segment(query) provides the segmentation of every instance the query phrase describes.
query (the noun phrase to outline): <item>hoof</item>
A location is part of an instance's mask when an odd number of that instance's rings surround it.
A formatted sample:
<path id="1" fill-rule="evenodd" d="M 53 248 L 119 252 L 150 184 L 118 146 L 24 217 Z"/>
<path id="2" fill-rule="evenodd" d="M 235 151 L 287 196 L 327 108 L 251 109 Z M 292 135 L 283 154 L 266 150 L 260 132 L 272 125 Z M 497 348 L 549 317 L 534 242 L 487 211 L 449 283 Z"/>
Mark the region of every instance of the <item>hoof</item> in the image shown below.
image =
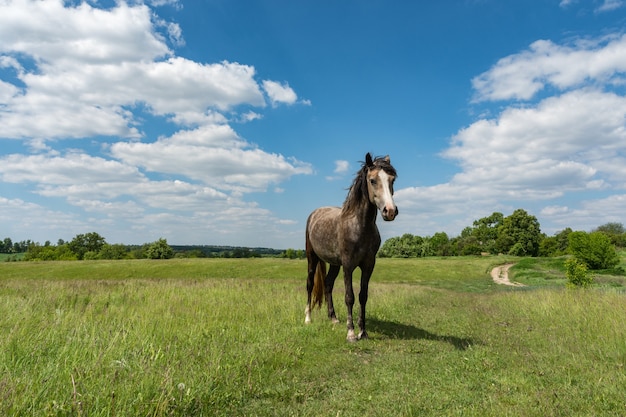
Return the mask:
<path id="1" fill-rule="evenodd" d="M 331 317 L 331 321 L 333 324 L 337 324 L 341 322 L 335 317 L 333 317 L 332 319 Z"/>
<path id="2" fill-rule="evenodd" d="M 365 339 L 369 339 L 369 337 L 367 333 L 368 332 L 363 331 L 361 332 L 360 333 L 358 337 L 359 340 Z"/>
<path id="3" fill-rule="evenodd" d="M 353 330 L 349 330 L 347 336 L 347 341 L 352 343 L 357 341 L 358 340 L 356 335 Z"/>

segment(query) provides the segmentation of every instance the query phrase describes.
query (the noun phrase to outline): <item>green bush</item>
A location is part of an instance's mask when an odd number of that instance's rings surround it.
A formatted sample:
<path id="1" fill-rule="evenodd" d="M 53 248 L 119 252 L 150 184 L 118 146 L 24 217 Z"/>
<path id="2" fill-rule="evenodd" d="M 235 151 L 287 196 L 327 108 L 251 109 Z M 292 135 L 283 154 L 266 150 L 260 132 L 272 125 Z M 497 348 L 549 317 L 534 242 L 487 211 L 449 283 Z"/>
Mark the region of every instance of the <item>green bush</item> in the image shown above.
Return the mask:
<path id="1" fill-rule="evenodd" d="M 88 251 L 83 254 L 83 260 L 95 260 L 99 259 L 98 252 L 94 251 Z"/>
<path id="2" fill-rule="evenodd" d="M 149 259 L 169 259 L 174 257 L 174 253 L 172 248 L 168 244 L 166 239 L 162 238 L 156 241 L 149 245 L 145 253 L 146 257 Z"/>
<path id="3" fill-rule="evenodd" d="M 568 280 L 568 285 L 572 287 L 580 287 L 585 288 L 589 286 L 593 283 L 593 277 L 588 274 L 588 269 L 586 263 L 575 258 L 570 258 L 565 262 L 566 272 L 566 276 Z"/>
<path id="4" fill-rule="evenodd" d="M 584 262 L 588 268 L 592 270 L 605 269 L 609 269 L 619 264 L 619 257 L 610 239 L 605 233 L 599 232 L 588 233 L 580 231 L 570 233 L 568 237 L 569 243 L 569 248 L 572 254 L 580 261 Z"/>

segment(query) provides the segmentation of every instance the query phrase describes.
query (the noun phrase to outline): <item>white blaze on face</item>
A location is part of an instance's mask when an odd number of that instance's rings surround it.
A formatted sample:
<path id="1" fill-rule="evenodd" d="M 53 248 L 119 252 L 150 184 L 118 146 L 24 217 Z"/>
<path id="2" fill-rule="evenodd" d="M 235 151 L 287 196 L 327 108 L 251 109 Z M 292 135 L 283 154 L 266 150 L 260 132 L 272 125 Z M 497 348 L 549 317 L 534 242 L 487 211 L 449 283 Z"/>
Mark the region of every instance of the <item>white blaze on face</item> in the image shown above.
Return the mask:
<path id="1" fill-rule="evenodd" d="M 374 202 L 380 211 L 384 220 L 389 221 L 393 220 L 397 214 L 397 209 L 393 199 L 393 177 L 386 173 L 384 170 L 380 169 L 378 172 L 376 184 L 374 192 L 375 198 Z"/>

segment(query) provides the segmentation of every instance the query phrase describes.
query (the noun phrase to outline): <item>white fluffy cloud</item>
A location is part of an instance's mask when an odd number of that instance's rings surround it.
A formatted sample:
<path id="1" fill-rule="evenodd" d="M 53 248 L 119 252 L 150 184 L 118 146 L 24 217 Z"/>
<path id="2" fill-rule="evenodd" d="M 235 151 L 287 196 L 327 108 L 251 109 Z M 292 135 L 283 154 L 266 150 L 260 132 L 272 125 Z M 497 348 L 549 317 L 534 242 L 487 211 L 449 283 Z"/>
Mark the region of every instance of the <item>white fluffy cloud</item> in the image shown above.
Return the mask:
<path id="1" fill-rule="evenodd" d="M 336 161 L 335 162 L 335 168 L 334 172 L 338 174 L 342 174 L 347 172 L 349 169 L 350 164 L 349 161 L 343 160 L 338 160 Z"/>
<path id="2" fill-rule="evenodd" d="M 8 233 L 21 230 L 37 230 L 41 231 L 43 235 L 60 236 L 64 236 L 67 231 L 77 231 L 77 233 L 84 233 L 87 225 L 81 218 L 66 210 L 61 210 L 44 206 L 40 204 L 25 201 L 21 199 L 13 199 L 0 196 L 0 221 L 4 226 L 2 231 L 8 234 L 5 237 L 18 236 L 20 235 Z"/>
<path id="3" fill-rule="evenodd" d="M 282 84 L 278 82 L 269 80 L 265 80 L 263 83 L 263 88 L 273 104 L 275 105 L 279 103 L 294 104 L 297 100 L 297 96 L 291 87 L 287 84 Z"/>
<path id="4" fill-rule="evenodd" d="M 45 68 L 58 67 L 68 68 L 77 63 L 115 63 L 153 60 L 170 54 L 170 50 L 154 31 L 150 9 L 144 5 L 130 6 L 123 2 L 111 9 L 97 9 L 85 2 L 73 7 L 67 7 L 62 0 L 33 1 L 29 0 L 11 0 L 0 3 L 0 52 L 17 52 L 30 56 Z"/>
<path id="5" fill-rule="evenodd" d="M 523 100 L 531 99 L 540 91 L 550 86 L 563 90 L 587 85 L 624 84 L 626 72 L 626 35 L 613 35 L 597 39 L 578 39 L 570 44 L 560 45 L 548 40 L 539 40 L 530 45 L 528 50 L 501 59 L 488 71 L 472 79 L 477 101 L 518 99 Z"/>
<path id="6" fill-rule="evenodd" d="M 239 191 L 264 191 L 268 185 L 281 182 L 293 175 L 302 174 L 310 174 L 312 170 L 309 164 L 287 159 L 281 155 L 267 153 L 240 139 L 230 127 L 225 125 L 210 125 L 190 131 L 181 131 L 169 138 L 163 138 L 153 143 L 129 142 L 118 142 L 111 146 L 112 155 L 132 166 L 140 166 L 148 171 L 182 175 L 220 189 L 235 189 Z"/>
<path id="7" fill-rule="evenodd" d="M 107 241 L 136 242 L 138 232 L 148 241 L 164 236 L 175 242 L 198 242 L 223 244 L 224 239 L 237 239 L 235 231 L 241 232 L 240 237 L 256 243 L 260 236 L 285 233 L 279 229 L 281 224 L 289 224 L 288 220 L 278 218 L 255 203 L 243 201 L 236 193 L 223 192 L 210 186 L 179 180 L 157 180 L 149 178 L 132 165 L 90 156 L 83 153 L 70 153 L 65 155 L 11 155 L 0 160 L 0 180 L 6 184 L 35 184 L 34 192 L 42 197 L 55 200 L 62 199 L 77 210 L 54 210 L 18 199 L 8 199 L 0 196 L 0 218 L 5 218 L 6 232 L 14 231 L 13 236 L 19 235 L 18 230 L 35 228 L 43 232 L 68 237 L 86 230 L 107 230 Z M 84 218 L 80 211 L 87 213 L 88 217 Z"/>
<path id="8" fill-rule="evenodd" d="M 626 111 L 626 98 L 613 93 L 605 93 L 593 90 L 578 90 L 546 99 L 534 107 L 512 107 L 504 111 L 494 120 L 480 120 L 455 135 L 451 147 L 444 152 L 444 156 L 458 160 L 464 171 L 454 179 L 463 183 L 489 181 L 490 186 L 501 192 L 500 187 L 513 191 L 520 188 L 536 189 L 544 192 L 551 189 L 560 192 L 585 188 L 596 188 L 615 174 L 615 166 L 606 166 L 604 161 L 611 158 L 620 158 L 626 150 L 626 130 L 623 122 Z"/>
<path id="9" fill-rule="evenodd" d="M 612 222 L 623 223 L 624 209 L 626 202 L 626 195 L 622 194 L 615 194 L 607 197 L 593 200 L 582 200 L 576 207 L 572 207 L 565 205 L 557 205 L 547 206 L 542 209 L 539 214 L 550 219 L 556 225 L 555 229 L 561 230 L 574 224 L 578 225 L 578 228 L 584 230 L 590 230 L 604 223 Z"/>
<path id="10" fill-rule="evenodd" d="M 3 126 L 0 136 L 6 138 L 77 138 L 98 135 L 137 137 L 141 135 L 141 122 L 132 111 L 139 103 L 152 113 L 182 124 L 197 122 L 211 109 L 227 113 L 240 105 L 262 107 L 266 105 L 260 86 L 255 79 L 255 67 L 232 62 L 202 63 L 175 56 L 165 41 L 166 36 L 177 38 L 176 43 L 182 42 L 180 28 L 154 21 L 150 8 L 142 4 L 131 6 L 123 2 L 111 9 L 98 9 L 85 2 L 71 8 L 59 0 L 44 1 L 14 0 L 0 3 L 0 67 L 11 68 L 15 77 L 15 83 L 0 84 L 0 122 Z M 287 85 L 271 81 L 262 81 L 263 88 L 272 104 L 280 103 L 293 104 L 299 100 L 294 90 Z M 165 26 L 164 34 L 158 32 L 159 26 Z"/>
<path id="11" fill-rule="evenodd" d="M 435 186 L 427 189 L 438 196 L 428 203 L 449 202 L 450 197 L 457 200 L 476 199 L 492 202 L 499 198 L 507 200 L 538 200 L 558 197 L 567 192 L 598 189 L 607 187 L 618 188 L 623 186 L 624 173 L 623 164 L 626 151 L 626 130 L 624 124 L 626 113 L 626 98 L 612 93 L 606 93 L 590 90 L 577 90 L 563 95 L 546 99 L 533 107 L 510 107 L 494 119 L 481 119 L 456 134 L 452 139 L 451 146 L 443 152 L 443 156 L 457 161 L 462 170 L 452 178 L 447 186 Z M 425 188 L 399 190 L 399 199 L 413 193 L 424 194 Z"/>
<path id="12" fill-rule="evenodd" d="M 461 169 L 448 183 L 427 187 L 411 187 L 397 191 L 396 199 L 402 214 L 408 214 L 402 207 L 413 209 L 406 219 L 398 221 L 396 228 L 412 224 L 428 230 L 428 224 L 435 219 L 451 219 L 448 230 L 456 233 L 476 219 L 498 211 L 506 212 L 519 207 L 535 208 L 535 213 L 557 225 L 565 227 L 575 224 L 597 226 L 606 221 L 615 221 L 616 207 L 623 211 L 623 196 L 603 197 L 595 201 L 590 196 L 624 189 L 626 182 L 626 101 L 620 87 L 626 74 L 626 36 L 618 35 L 594 39 L 580 39 L 564 46 L 548 41 L 535 41 L 528 50 L 501 59 L 490 69 L 473 80 L 477 101 L 482 102 L 510 100 L 494 117 L 481 118 L 456 133 L 442 156 L 455 161 Z M 543 90 L 556 91 L 553 95 L 536 99 Z"/>
<path id="13" fill-rule="evenodd" d="M 0 3 L 0 139 L 24 141 L 30 145 L 31 154 L 17 153 L 0 155 L 0 180 L 6 184 L 26 186 L 40 200 L 68 202 L 72 213 L 62 216 L 66 229 L 84 233 L 85 224 L 94 229 L 115 224 L 122 241 L 133 242 L 137 240 L 130 231 L 142 230 L 160 237 L 169 229 L 169 237 L 180 242 L 209 242 L 204 235 L 219 236 L 242 228 L 241 242 L 249 235 L 257 238 L 265 233 L 283 233 L 277 228 L 291 220 L 281 219 L 243 197 L 248 192 L 262 192 L 294 176 L 313 172 L 309 164 L 278 154 L 268 152 L 238 136 L 229 123 L 249 122 L 262 117 L 259 112 L 279 103 L 290 105 L 303 103 L 289 84 L 255 80 L 257 70 L 252 66 L 228 61 L 204 63 L 177 56 L 174 49 L 185 43 L 180 25 L 160 19 L 150 6 L 168 5 L 178 7 L 178 1 L 120 2 L 109 8 L 100 8 L 87 2 L 71 5 L 61 0 L 7 0 Z M 0 195 L 0 208 L 23 207 L 23 220 L 45 222 L 46 210 L 42 205 Z M 168 128 L 162 137 L 150 137 L 154 122 Z M 71 151 L 59 144 L 72 140 Z"/>

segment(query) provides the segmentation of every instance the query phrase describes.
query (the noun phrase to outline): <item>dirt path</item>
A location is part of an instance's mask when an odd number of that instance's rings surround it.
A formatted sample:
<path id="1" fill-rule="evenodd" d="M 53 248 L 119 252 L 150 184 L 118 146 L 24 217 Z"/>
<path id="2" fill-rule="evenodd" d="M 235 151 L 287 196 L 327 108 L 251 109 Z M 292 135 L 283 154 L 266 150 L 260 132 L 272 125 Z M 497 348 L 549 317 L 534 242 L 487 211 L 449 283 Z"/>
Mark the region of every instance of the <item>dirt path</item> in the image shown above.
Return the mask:
<path id="1" fill-rule="evenodd" d="M 494 267 L 491 272 L 491 276 L 494 282 L 498 284 L 521 287 L 525 285 L 520 283 L 510 281 L 508 275 L 508 269 L 515 264 L 510 263 Z"/>

